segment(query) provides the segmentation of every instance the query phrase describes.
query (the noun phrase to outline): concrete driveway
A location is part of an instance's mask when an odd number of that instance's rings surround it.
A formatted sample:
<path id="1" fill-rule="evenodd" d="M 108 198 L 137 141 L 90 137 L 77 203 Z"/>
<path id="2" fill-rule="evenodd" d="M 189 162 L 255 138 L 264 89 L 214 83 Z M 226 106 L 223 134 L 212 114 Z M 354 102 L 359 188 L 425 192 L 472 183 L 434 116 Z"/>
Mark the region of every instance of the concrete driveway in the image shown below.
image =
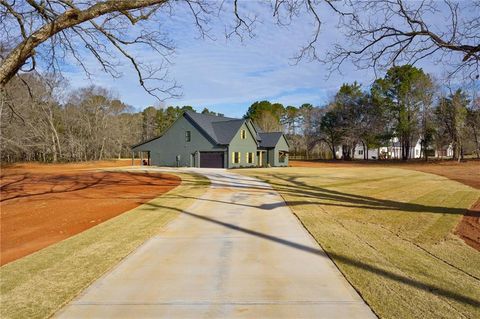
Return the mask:
<path id="1" fill-rule="evenodd" d="M 93 284 L 57 314 L 58 318 L 377 318 L 294 216 L 281 197 L 268 184 L 224 170 L 212 169 L 196 169 L 192 171 L 208 176 L 212 183 L 211 188 L 188 209 L 156 236 L 146 242 L 108 273 Z"/>

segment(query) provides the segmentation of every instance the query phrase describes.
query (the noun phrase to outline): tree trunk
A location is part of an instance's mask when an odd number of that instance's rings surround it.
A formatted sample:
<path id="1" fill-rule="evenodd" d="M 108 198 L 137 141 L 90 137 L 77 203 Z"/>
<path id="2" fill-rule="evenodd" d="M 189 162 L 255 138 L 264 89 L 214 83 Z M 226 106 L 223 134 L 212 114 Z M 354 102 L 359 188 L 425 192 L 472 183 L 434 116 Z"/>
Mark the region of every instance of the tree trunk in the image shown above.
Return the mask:
<path id="1" fill-rule="evenodd" d="M 422 147 L 421 152 L 423 151 L 424 160 L 427 161 L 428 161 L 428 157 L 426 144 L 426 140 L 424 139 L 422 139 L 421 146 Z"/>
<path id="2" fill-rule="evenodd" d="M 402 144 L 402 148 L 403 158 L 401 159 L 405 160 L 408 160 L 410 155 L 410 142 L 408 138 L 405 138 Z"/>
<path id="3" fill-rule="evenodd" d="M 168 0 L 108 0 L 110 1 L 99 2 L 83 10 L 70 9 L 57 17 L 49 23 L 42 26 L 18 44 L 8 55 L 2 62 L 0 66 L 0 87 L 4 86 L 18 71 L 24 65 L 27 60 L 35 54 L 35 48 L 43 43 L 58 33 L 64 30 L 109 13 L 126 11 L 163 3 Z"/>
<path id="4" fill-rule="evenodd" d="M 480 159 L 480 142 L 479 140 L 477 131 L 474 125 L 472 126 L 475 143 L 475 147 L 476 146 L 475 152 L 477 156 L 477 159 Z"/>
<path id="5" fill-rule="evenodd" d="M 56 163 L 58 159 L 57 156 L 57 152 L 55 138 L 53 134 L 52 135 L 52 153 L 53 157 L 52 160 L 55 164 Z"/>

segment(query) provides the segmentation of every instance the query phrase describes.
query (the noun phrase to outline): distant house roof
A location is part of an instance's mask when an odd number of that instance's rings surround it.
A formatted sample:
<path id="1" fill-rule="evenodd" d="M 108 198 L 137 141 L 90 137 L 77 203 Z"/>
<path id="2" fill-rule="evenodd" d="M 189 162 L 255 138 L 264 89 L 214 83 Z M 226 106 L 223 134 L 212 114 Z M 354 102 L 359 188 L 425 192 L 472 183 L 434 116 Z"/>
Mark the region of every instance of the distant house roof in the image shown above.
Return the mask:
<path id="1" fill-rule="evenodd" d="M 261 138 L 260 147 L 271 148 L 276 146 L 279 140 L 283 135 L 283 133 L 281 132 L 267 132 L 269 133 L 264 132 L 260 132 L 259 134 Z"/>

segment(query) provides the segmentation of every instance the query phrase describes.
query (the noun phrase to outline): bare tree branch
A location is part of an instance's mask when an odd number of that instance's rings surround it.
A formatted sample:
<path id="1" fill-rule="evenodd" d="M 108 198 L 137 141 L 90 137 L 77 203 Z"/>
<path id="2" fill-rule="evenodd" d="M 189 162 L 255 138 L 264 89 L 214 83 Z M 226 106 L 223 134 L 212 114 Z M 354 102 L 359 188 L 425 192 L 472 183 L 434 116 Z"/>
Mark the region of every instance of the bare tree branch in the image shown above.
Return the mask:
<path id="1" fill-rule="evenodd" d="M 355 15 L 342 20 L 340 24 L 348 42 L 337 43 L 322 60 L 330 66 L 330 71 L 337 71 L 346 60 L 350 61 L 359 68 L 365 68 L 384 69 L 399 62 L 406 63 L 415 63 L 427 58 L 451 66 L 450 76 L 463 70 L 472 78 L 478 78 L 478 68 L 480 61 L 480 29 L 471 26 L 479 26 L 480 14 L 480 1 L 465 2 L 450 0 L 439 1 L 429 0 L 414 2 L 409 2 L 402 0 L 374 0 L 368 1 L 352 0 L 346 2 Z M 439 26 L 434 21 L 441 14 L 448 14 L 447 23 Z"/>
<path id="2" fill-rule="evenodd" d="M 16 46 L 2 62 L 0 69 L 0 85 L 5 85 L 21 67 L 30 56 L 34 55 L 34 49 L 63 30 L 67 29 L 93 19 L 110 13 L 137 9 L 154 5 L 161 5 L 168 0 L 120 0 L 114 1 L 112 0 L 96 3 L 83 9 L 69 9 L 54 17 L 50 17 L 44 7 L 39 5 L 33 0 L 27 2 L 33 7 L 46 19 L 51 19 L 51 22 L 44 24 Z"/>

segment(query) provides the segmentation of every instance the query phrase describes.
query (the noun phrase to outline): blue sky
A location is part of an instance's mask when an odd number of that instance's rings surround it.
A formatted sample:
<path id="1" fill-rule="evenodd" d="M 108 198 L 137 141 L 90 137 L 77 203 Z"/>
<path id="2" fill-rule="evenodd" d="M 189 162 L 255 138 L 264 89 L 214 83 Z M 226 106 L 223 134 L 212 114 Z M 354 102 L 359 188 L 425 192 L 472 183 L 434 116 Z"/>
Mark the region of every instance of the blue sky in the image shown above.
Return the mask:
<path id="1" fill-rule="evenodd" d="M 328 77 L 327 66 L 317 62 L 302 61 L 296 65 L 292 59 L 303 44 L 310 39 L 313 20 L 308 16 L 301 16 L 288 27 L 280 27 L 275 25 L 268 9 L 251 1 L 248 9 L 256 13 L 262 22 L 256 25 L 254 38 L 246 38 L 243 42 L 236 38 L 226 40 L 224 34 L 224 23 L 214 20 L 211 26 L 211 34 L 216 40 L 198 39 L 198 33 L 192 24 L 192 19 L 181 10 L 160 27 L 175 42 L 176 54 L 170 58 L 172 63 L 169 67 L 169 74 L 181 87 L 182 98 L 166 100 L 163 105 L 192 105 L 199 111 L 205 108 L 231 116 L 242 116 L 253 102 L 264 99 L 289 105 L 299 106 L 304 103 L 322 106 L 333 96 L 342 83 L 356 81 L 367 86 L 375 78 L 372 70 L 356 70 L 351 64 L 344 64 L 341 74 L 337 72 Z M 92 80 L 88 80 L 79 68 L 70 68 L 66 74 L 72 88 L 95 84 L 112 89 L 124 101 L 139 110 L 151 105 L 160 105 L 157 100 L 142 90 L 130 65 L 126 61 L 120 68 L 123 76 L 115 80 L 99 71 L 94 74 Z M 340 31 L 335 28 L 337 18 L 326 8 L 322 8 L 322 31 L 318 46 L 320 50 L 326 50 L 336 41 L 342 38 Z M 149 50 L 137 50 L 136 54 L 146 60 L 154 61 L 159 57 Z M 436 66 L 424 62 L 422 66 L 428 72 L 436 73 Z"/>

